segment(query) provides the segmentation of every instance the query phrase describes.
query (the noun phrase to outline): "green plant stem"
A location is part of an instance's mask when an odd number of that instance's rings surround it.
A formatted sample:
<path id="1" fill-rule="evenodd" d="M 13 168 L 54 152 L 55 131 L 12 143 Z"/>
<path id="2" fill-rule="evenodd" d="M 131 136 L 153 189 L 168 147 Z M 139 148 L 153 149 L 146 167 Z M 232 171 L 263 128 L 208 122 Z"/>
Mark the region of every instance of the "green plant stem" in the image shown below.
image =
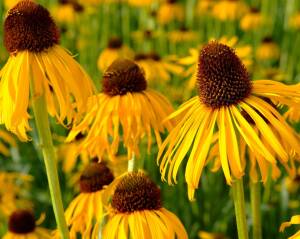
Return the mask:
<path id="1" fill-rule="evenodd" d="M 261 187 L 260 182 L 254 183 L 255 182 L 251 182 L 250 185 L 250 190 L 251 206 L 253 225 L 253 232 L 252 230 L 253 239 L 262 239 L 261 211 L 260 209 L 261 203 Z"/>
<path id="2" fill-rule="evenodd" d="M 232 187 L 233 198 L 235 210 L 236 220 L 237 225 L 238 237 L 240 239 L 248 239 L 248 232 L 246 218 L 245 207 L 244 192 L 243 183 L 243 179 L 238 179 L 233 182 Z"/>
<path id="3" fill-rule="evenodd" d="M 53 144 L 52 139 L 49 122 L 46 102 L 44 96 L 39 96 L 35 98 L 33 93 L 33 98 L 32 103 L 35 121 L 39 136 L 40 144 L 44 159 L 50 192 L 52 203 L 53 208 L 58 228 L 63 239 L 69 239 L 69 233 L 65 219 L 64 214 L 64 210 L 62 201 L 60 188 L 58 175 L 56 163 L 57 163 L 56 154 Z"/>
<path id="4" fill-rule="evenodd" d="M 132 157 L 128 162 L 128 171 L 127 169 L 128 172 L 132 172 L 136 170 L 136 160 L 134 152 L 132 156 Z"/>

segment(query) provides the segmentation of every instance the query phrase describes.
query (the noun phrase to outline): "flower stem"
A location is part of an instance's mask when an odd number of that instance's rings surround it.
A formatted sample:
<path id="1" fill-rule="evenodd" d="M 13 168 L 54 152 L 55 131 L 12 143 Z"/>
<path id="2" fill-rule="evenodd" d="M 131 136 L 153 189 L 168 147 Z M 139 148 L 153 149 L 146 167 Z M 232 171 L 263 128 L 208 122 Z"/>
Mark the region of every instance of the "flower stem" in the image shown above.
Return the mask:
<path id="1" fill-rule="evenodd" d="M 130 172 L 133 172 L 136 168 L 136 160 L 135 155 L 133 152 L 132 157 L 128 162 L 128 170 L 126 171 Z"/>
<path id="2" fill-rule="evenodd" d="M 243 183 L 243 179 L 237 179 L 232 185 L 233 198 L 235 210 L 236 220 L 237 225 L 238 237 L 240 239 L 248 239 L 248 232 L 246 218 L 245 207 L 244 192 Z"/>
<path id="3" fill-rule="evenodd" d="M 58 228 L 61 234 L 61 238 L 65 239 L 69 238 L 69 233 L 65 219 L 63 205 L 61 195 L 58 175 L 56 163 L 57 163 L 56 154 L 53 144 L 52 139 L 48 117 L 47 107 L 44 95 L 35 98 L 33 93 L 33 98 L 32 103 L 35 121 L 39 136 L 41 151 L 42 149 L 44 160 L 49 186 L 52 203 L 53 208 Z"/>
<path id="4" fill-rule="evenodd" d="M 252 236 L 253 234 L 253 239 L 262 239 L 261 217 L 260 207 L 261 203 L 261 189 L 260 184 L 259 182 L 255 183 L 251 182 L 250 185 L 250 189 L 251 205 L 253 224 L 253 229 Z"/>

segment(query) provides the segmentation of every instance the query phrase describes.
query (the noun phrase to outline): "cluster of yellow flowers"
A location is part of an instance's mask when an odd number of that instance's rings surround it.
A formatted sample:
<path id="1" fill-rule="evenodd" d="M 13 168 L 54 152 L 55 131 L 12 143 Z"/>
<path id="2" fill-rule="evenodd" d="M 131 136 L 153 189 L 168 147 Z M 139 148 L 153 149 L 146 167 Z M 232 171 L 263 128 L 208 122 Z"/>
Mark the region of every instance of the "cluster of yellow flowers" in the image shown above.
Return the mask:
<path id="1" fill-rule="evenodd" d="M 249 175 L 251 184 L 267 183 L 270 176 L 274 181 L 286 172 L 291 179 L 296 178 L 300 152 L 299 135 L 289 122 L 300 120 L 300 84 L 285 84 L 281 82 L 282 74 L 269 67 L 261 75 L 263 79 L 257 80 L 251 77 L 257 62 L 278 60 L 280 56 L 279 46 L 269 37 L 265 37 L 254 51 L 250 45 L 239 42 L 237 37 L 218 37 L 189 50 L 190 56 L 161 56 L 153 51 L 137 53 L 117 37 L 112 37 L 100 55 L 97 64 L 102 76 L 102 88 L 100 92 L 87 73 L 68 51 L 60 45 L 60 32 L 49 11 L 36 1 L 26 0 L 15 3 L 4 1 L 9 9 L 4 22 L 4 45 L 10 55 L 0 72 L 0 123 L 25 143 L 33 139 L 28 135 L 32 130 L 29 119 L 34 119 L 39 138 L 39 145 L 44 158 L 57 226 L 57 230 L 51 231 L 39 226 L 43 221 L 43 217 L 35 222 L 32 205 L 26 200 L 20 199 L 22 189 L 16 178 L 26 185 L 33 179 L 29 176 L 0 172 L 0 211 L 9 223 L 5 239 L 66 238 L 103 238 L 107 239 L 128 238 L 188 239 L 188 234 L 178 217 L 163 206 L 160 188 L 151 180 L 151 176 L 137 166 L 144 156 L 140 150 L 144 145 L 150 154 L 154 144 L 158 146 L 157 162 L 162 179 L 170 184 L 176 184 L 179 170 L 184 167 L 188 198 L 192 201 L 199 186 L 202 174 L 206 167 L 214 172 L 222 170 L 227 184 L 232 186 L 239 238 L 247 238 L 242 178 Z M 257 9 L 250 9 L 244 2 L 229 0 L 212 1 L 206 0 L 198 2 L 195 13 L 224 22 L 239 20 L 240 28 L 244 31 L 252 31 L 270 23 Z M 63 164 L 63 170 L 70 174 L 80 158 L 81 170 L 71 178 L 71 185 L 78 184 L 80 191 L 64 212 L 57 172 L 58 158 Z M 113 1 L 66 1 L 61 8 L 52 8 L 54 18 L 59 22 L 72 23 L 83 8 L 92 8 L 101 3 L 108 4 Z M 183 22 L 186 13 L 180 1 L 168 0 L 162 2 L 154 15 L 163 27 L 173 21 Z M 67 137 L 56 136 L 61 145 L 56 152 L 53 143 L 48 114 L 69 130 Z M 175 43 L 197 41 L 197 34 L 184 28 L 170 31 L 169 41 Z M 0 152 L 7 157 L 11 154 L 7 145 L 16 146 L 16 139 L 3 129 L 0 136 L 4 143 L 0 145 Z M 148 38 L 161 38 L 161 31 L 133 31 L 132 38 L 142 42 Z M 172 93 L 172 75 L 189 79 L 186 88 Z M 140 8 L 147 8 L 161 1 L 114 1 Z M 290 222 L 283 223 L 280 230 L 292 224 L 300 224 L 299 216 L 293 216 Z M 217 238 L 222 236 L 199 231 L 199 238 Z M 182 104 L 175 111 L 167 96 L 172 97 Z M 299 17 L 293 16 L 288 24 L 299 29 Z M 163 94 L 153 89 L 158 85 L 170 92 Z M 290 238 L 299 238 L 299 232 Z"/>

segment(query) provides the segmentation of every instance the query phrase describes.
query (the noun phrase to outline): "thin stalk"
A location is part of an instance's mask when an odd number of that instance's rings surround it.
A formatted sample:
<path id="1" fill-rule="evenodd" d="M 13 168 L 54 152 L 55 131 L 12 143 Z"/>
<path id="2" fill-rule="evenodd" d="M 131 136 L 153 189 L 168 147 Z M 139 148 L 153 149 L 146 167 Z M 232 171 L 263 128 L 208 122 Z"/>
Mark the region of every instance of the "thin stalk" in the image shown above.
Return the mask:
<path id="1" fill-rule="evenodd" d="M 238 239 L 248 239 L 248 232 L 246 218 L 245 207 L 244 192 L 243 183 L 243 179 L 237 179 L 232 185 L 233 198 L 235 210 L 236 219 L 238 235 Z"/>
<path id="2" fill-rule="evenodd" d="M 52 139 L 48 117 L 47 107 L 44 95 L 36 97 L 32 100 L 32 104 L 36 126 L 39 134 L 40 147 L 42 151 L 44 159 L 50 192 L 52 204 L 58 228 L 60 232 L 61 238 L 65 239 L 69 239 L 69 233 L 65 219 L 64 214 L 64 210 L 62 201 L 60 188 L 58 175 L 56 163 L 57 163 L 56 153 L 53 144 Z"/>
<path id="3" fill-rule="evenodd" d="M 135 171 L 136 167 L 136 160 L 135 155 L 133 152 L 132 157 L 128 162 L 128 170 L 126 171 L 131 172 Z"/>
<path id="4" fill-rule="evenodd" d="M 255 239 L 262 239 L 262 234 L 261 215 L 261 187 L 260 182 L 254 183 L 255 182 L 251 182 L 250 185 L 250 190 L 251 206 L 253 225 L 252 238 Z"/>

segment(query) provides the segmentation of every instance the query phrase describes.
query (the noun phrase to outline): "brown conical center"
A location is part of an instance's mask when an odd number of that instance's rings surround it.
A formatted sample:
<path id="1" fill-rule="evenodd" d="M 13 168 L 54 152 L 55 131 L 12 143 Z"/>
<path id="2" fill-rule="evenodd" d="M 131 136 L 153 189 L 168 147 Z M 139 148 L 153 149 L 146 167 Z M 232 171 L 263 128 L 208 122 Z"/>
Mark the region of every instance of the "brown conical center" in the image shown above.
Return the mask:
<path id="1" fill-rule="evenodd" d="M 35 221 L 33 213 L 27 210 L 17 210 L 19 211 L 15 211 L 9 218 L 8 227 L 9 231 L 18 234 L 25 234 L 33 232 L 35 229 Z"/>
<path id="2" fill-rule="evenodd" d="M 122 58 L 116 60 L 110 65 L 106 71 L 103 76 L 103 92 L 111 96 L 119 95 L 123 95 L 129 92 L 141 92 L 147 88 L 147 84 L 144 73 L 138 65 L 132 61 L 127 59 L 120 59 Z"/>
<path id="3" fill-rule="evenodd" d="M 240 60 L 231 48 L 223 44 L 213 41 L 203 47 L 200 53 L 199 60 L 197 81 L 199 97 L 204 104 L 211 108 L 218 108 L 225 106 L 236 105 L 250 94 L 252 86 L 247 70 Z"/>
<path id="4" fill-rule="evenodd" d="M 110 170 L 104 163 L 92 162 L 84 169 L 80 178 L 80 189 L 82 193 L 90 193 L 95 192 L 101 190 L 104 186 L 108 185 L 114 180 L 114 176 Z"/>
<path id="5" fill-rule="evenodd" d="M 31 52 L 40 52 L 54 45 L 59 43 L 59 31 L 57 27 L 46 8 L 29 0 L 19 2 L 15 7 L 14 7 L 9 11 L 4 23 L 4 44 L 9 53 L 14 53 L 20 51 L 27 50 Z"/>
<path id="6" fill-rule="evenodd" d="M 116 189 L 112 198 L 112 206 L 116 211 L 121 213 L 125 213 L 144 210 L 157 210 L 162 207 L 161 203 L 160 190 L 153 181 L 143 173 L 139 172 L 137 173 L 130 173 L 123 178 L 116 188 Z"/>
<path id="7" fill-rule="evenodd" d="M 122 40 L 118 37 L 113 37 L 109 40 L 108 44 L 108 48 L 113 49 L 119 49 L 121 48 L 123 43 L 122 44 Z"/>

